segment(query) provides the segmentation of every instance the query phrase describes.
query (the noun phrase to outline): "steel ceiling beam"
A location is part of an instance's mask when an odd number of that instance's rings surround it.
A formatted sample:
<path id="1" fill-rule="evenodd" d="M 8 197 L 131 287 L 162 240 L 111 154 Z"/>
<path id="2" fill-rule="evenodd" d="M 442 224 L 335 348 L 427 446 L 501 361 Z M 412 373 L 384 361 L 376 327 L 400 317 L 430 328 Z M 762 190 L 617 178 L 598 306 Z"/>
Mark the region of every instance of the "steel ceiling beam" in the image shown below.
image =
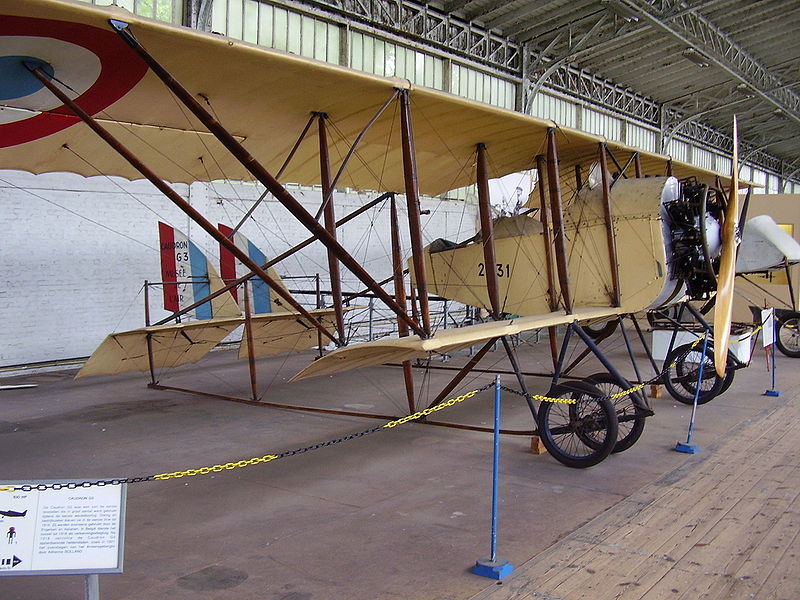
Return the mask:
<path id="1" fill-rule="evenodd" d="M 647 21 L 698 52 L 736 79 L 745 84 L 766 101 L 785 112 L 795 123 L 800 123 L 800 97 L 785 85 L 785 83 L 770 70 L 733 41 L 730 36 L 705 17 L 695 11 L 682 11 L 676 15 L 664 10 L 664 2 L 657 0 L 607 0 L 612 4 L 619 7 L 624 11 L 631 11 L 637 16 Z"/>

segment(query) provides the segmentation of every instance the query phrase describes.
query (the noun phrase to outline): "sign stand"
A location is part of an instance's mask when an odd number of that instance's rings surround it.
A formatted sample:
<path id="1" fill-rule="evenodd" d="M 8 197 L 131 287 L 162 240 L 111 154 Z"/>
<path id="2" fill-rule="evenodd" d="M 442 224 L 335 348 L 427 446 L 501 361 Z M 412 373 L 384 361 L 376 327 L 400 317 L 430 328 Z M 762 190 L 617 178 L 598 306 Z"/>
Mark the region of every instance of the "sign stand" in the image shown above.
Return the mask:
<path id="1" fill-rule="evenodd" d="M 696 387 L 686 443 L 677 443 L 675 449 L 676 451 L 689 454 L 696 454 L 701 450 L 700 446 L 692 443 L 692 438 L 699 395 L 701 391 L 701 386 L 703 379 L 703 374 L 705 363 L 705 358 L 708 347 L 708 332 L 703 341 L 702 357 L 700 360 L 698 379 Z"/>
<path id="2" fill-rule="evenodd" d="M 776 380 L 775 346 L 776 344 L 777 330 L 774 313 L 774 308 L 762 310 L 762 322 L 764 326 L 764 338 L 765 346 L 768 339 L 772 341 L 769 343 L 770 353 L 771 387 L 763 393 L 764 396 L 777 397 L 781 395 L 781 392 L 775 389 Z"/>
<path id="3" fill-rule="evenodd" d="M 99 585 L 99 574 L 87 574 L 85 577 L 85 600 L 100 600 Z"/>
<path id="4" fill-rule="evenodd" d="M 498 489 L 499 457 L 500 400 L 500 378 L 498 374 L 495 381 L 494 427 L 493 442 L 493 462 L 491 528 L 491 540 L 490 557 L 477 560 L 471 570 L 473 574 L 499 580 L 513 572 L 513 566 L 507 561 L 499 560 L 496 555 L 497 531 Z"/>

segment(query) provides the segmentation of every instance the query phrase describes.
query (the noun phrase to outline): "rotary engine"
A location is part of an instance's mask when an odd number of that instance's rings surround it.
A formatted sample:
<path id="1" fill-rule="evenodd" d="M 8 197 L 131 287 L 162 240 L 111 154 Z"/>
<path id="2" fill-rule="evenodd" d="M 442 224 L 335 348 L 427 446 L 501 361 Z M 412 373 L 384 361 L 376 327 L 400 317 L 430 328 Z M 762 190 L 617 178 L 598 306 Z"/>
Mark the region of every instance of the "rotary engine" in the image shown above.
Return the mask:
<path id="1" fill-rule="evenodd" d="M 679 198 L 664 204 L 671 242 L 671 275 L 685 284 L 687 295 L 694 300 L 707 300 L 710 293 L 716 290 L 716 274 L 718 270 L 721 251 L 721 224 L 724 211 L 722 192 L 700 183 L 693 179 L 681 181 L 681 192 Z"/>

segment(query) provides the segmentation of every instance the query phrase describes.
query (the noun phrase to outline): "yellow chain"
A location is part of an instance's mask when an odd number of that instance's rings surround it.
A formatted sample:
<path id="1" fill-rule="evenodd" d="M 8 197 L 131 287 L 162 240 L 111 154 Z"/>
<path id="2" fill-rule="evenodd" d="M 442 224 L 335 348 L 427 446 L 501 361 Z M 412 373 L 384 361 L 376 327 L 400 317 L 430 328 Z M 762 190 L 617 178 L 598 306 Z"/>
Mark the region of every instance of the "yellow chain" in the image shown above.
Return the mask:
<path id="1" fill-rule="evenodd" d="M 152 479 L 159 480 L 165 480 L 187 476 L 205 475 L 211 473 L 217 473 L 225 470 L 229 470 L 266 463 L 277 459 L 279 455 L 264 455 L 266 456 L 256 457 L 250 459 L 204 467 L 154 475 Z"/>

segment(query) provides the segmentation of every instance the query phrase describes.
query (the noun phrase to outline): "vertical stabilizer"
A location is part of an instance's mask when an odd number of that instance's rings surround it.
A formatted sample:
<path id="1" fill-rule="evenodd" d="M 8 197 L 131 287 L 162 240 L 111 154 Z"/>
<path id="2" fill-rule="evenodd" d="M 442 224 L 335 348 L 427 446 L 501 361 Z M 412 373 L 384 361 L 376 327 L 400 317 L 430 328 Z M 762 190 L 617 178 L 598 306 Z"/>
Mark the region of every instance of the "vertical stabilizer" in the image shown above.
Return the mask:
<path id="1" fill-rule="evenodd" d="M 287 310 L 284 301 L 265 283 L 256 277 L 250 280 L 251 284 L 253 313 L 258 314 L 283 311 Z M 257 265 L 264 265 L 268 260 L 262 251 L 245 236 L 239 232 L 234 233 L 233 229 L 223 224 L 219 224 L 218 228 L 225 236 L 232 240 L 237 247 L 245 252 Z M 224 247 L 220 245 L 220 270 L 223 280 L 227 284 L 247 274 L 249 270 Z M 272 266 L 266 271 L 282 288 L 286 288 L 276 270 Z M 231 291 L 243 309 L 243 296 L 237 288 Z"/>
<path id="2" fill-rule="evenodd" d="M 182 310 L 225 286 L 204 253 L 185 234 L 165 223 L 159 222 L 159 240 L 161 271 L 165 309 L 173 312 Z M 193 311 L 196 319 L 201 320 L 205 319 L 239 316 L 240 312 L 237 303 L 229 291 L 201 305 Z"/>

